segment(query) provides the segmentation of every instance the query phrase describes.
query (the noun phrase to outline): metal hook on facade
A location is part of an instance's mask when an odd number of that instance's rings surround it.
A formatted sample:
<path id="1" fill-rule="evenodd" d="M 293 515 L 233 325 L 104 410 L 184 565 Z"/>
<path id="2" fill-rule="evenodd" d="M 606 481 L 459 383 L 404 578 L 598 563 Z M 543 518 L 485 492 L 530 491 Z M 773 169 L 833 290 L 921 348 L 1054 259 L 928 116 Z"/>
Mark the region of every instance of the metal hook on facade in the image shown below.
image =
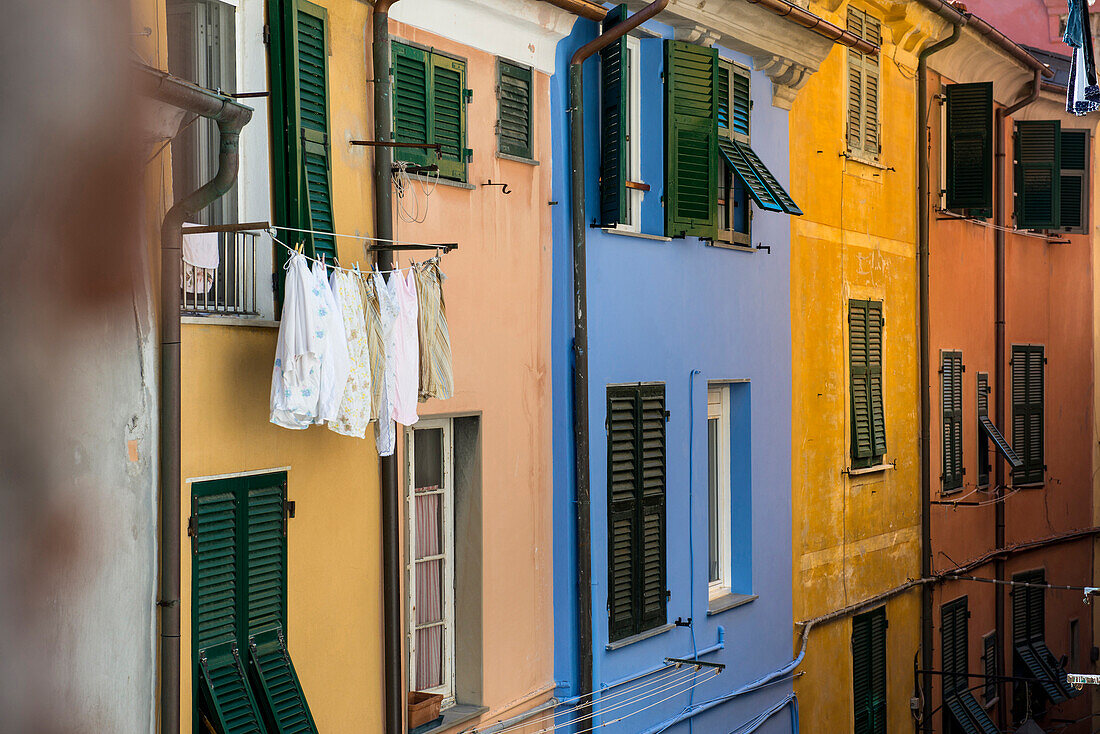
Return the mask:
<path id="1" fill-rule="evenodd" d="M 501 186 L 501 194 L 507 195 L 511 193 L 511 191 L 506 183 L 495 183 L 490 179 L 480 186 Z"/>

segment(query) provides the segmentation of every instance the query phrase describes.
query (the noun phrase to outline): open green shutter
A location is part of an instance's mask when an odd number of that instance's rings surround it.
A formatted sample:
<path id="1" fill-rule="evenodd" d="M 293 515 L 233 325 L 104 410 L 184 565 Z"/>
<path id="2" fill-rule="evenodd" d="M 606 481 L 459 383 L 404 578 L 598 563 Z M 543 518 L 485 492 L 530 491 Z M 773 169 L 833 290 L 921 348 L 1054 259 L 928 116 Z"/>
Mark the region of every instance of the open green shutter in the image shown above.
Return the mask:
<path id="1" fill-rule="evenodd" d="M 1061 142 L 1060 121 L 1056 120 L 1017 121 L 1015 140 L 1015 206 L 1016 226 L 1022 229 L 1041 229 L 1058 228 L 1060 221 Z"/>
<path id="2" fill-rule="evenodd" d="M 666 623 L 666 599 L 665 496 L 666 483 L 665 464 L 665 397 L 663 385 L 646 385 L 639 388 L 640 503 L 641 553 L 640 575 L 641 599 L 641 624 L 643 631 Z"/>
<path id="3" fill-rule="evenodd" d="M 275 477 L 258 477 L 251 480 L 248 490 L 247 515 L 247 612 L 249 634 L 286 624 L 286 544 L 284 503 L 285 499 L 285 485 L 280 475 Z"/>
<path id="4" fill-rule="evenodd" d="M 498 60 L 498 148 L 500 153 L 528 159 L 533 158 L 532 121 L 532 100 L 533 76 L 531 68 L 521 66 L 502 60 Z"/>
<path id="5" fill-rule="evenodd" d="M 1044 382 L 1044 348 L 1038 345 L 1015 345 L 1012 349 L 1012 446 L 1024 465 L 1012 473 L 1015 484 L 1034 484 L 1044 481 L 1044 412 L 1043 408 Z"/>
<path id="6" fill-rule="evenodd" d="M 713 238 L 717 233 L 718 150 L 717 146 L 718 92 L 717 75 L 718 59 L 716 50 L 681 41 L 665 41 L 666 111 L 666 235 L 673 237 L 688 235 Z"/>
<path id="7" fill-rule="evenodd" d="M 942 424 L 942 483 L 944 491 L 962 487 L 964 475 L 962 431 L 962 380 L 963 368 L 961 351 L 942 351 L 941 356 L 941 402 Z"/>
<path id="8" fill-rule="evenodd" d="M 1062 130 L 1061 135 L 1060 219 L 1060 226 L 1064 232 L 1083 233 L 1087 232 L 1088 216 L 1088 191 L 1087 187 L 1089 151 L 1089 132 L 1084 130 Z"/>
<path id="9" fill-rule="evenodd" d="M 270 731 L 279 734 L 316 734 L 317 730 L 287 648 L 281 626 L 249 636 L 249 653 L 254 673 L 259 686 L 261 706 Z"/>
<path id="10" fill-rule="evenodd" d="M 329 161 L 329 149 L 327 144 L 305 139 L 302 144 L 302 161 L 306 195 L 305 200 L 305 221 L 309 223 L 301 227 L 319 232 L 335 232 L 331 194 L 331 171 Z M 330 264 L 338 258 L 334 236 L 322 234 L 312 234 L 312 257 L 325 257 Z"/>
<path id="11" fill-rule="evenodd" d="M 637 588 L 635 581 L 638 563 L 635 550 L 638 539 L 635 520 L 637 513 L 637 489 L 639 482 L 639 448 L 637 440 L 637 390 L 633 387 L 610 387 L 607 391 L 608 482 L 608 547 L 608 590 L 609 638 L 613 641 L 632 635 L 636 630 L 638 607 L 635 599 Z"/>
<path id="12" fill-rule="evenodd" d="M 441 145 L 441 156 L 438 161 L 440 177 L 465 180 L 467 153 L 465 146 L 466 134 L 466 71 L 464 62 L 432 52 L 430 56 L 431 76 L 431 102 L 429 120 L 430 142 Z"/>
<path id="13" fill-rule="evenodd" d="M 328 232 L 334 231 L 331 197 L 330 159 L 328 143 L 326 10 L 305 0 L 296 0 L 295 21 L 295 78 L 298 126 L 298 163 L 300 168 L 298 198 L 299 228 Z M 334 236 L 313 234 L 305 236 L 312 257 L 326 256 L 331 262 L 337 256 Z"/>
<path id="14" fill-rule="evenodd" d="M 991 82 L 966 84 L 954 84 L 946 86 L 946 160 L 947 164 L 946 205 L 948 209 L 989 216 L 993 205 L 993 189 L 992 184 L 993 162 L 992 138 L 993 128 L 993 86 Z"/>
<path id="15" fill-rule="evenodd" d="M 195 648 L 200 649 L 219 643 L 237 639 L 237 600 L 240 589 L 236 537 L 236 498 L 232 492 L 220 492 L 215 494 L 195 496 L 192 501 L 192 515 L 195 525 L 195 533 L 193 541 L 192 580 L 193 595 L 192 608 Z"/>
<path id="16" fill-rule="evenodd" d="M 429 52 L 400 43 L 394 42 L 391 47 L 393 93 L 394 140 L 398 142 L 427 144 L 429 140 L 429 91 L 430 87 Z M 420 166 L 436 163 L 435 152 L 424 148 L 396 148 L 393 159 Z"/>
<path id="17" fill-rule="evenodd" d="M 600 218 L 601 226 L 613 226 L 627 221 L 627 198 L 625 185 L 628 175 L 628 145 L 630 104 L 629 99 L 629 78 L 627 40 L 625 35 L 600 51 L 601 91 Z M 609 11 L 604 21 L 605 31 L 622 22 L 627 16 L 627 9 L 623 3 Z"/>
<path id="18" fill-rule="evenodd" d="M 198 715 L 217 720 L 211 722 L 223 734 L 267 734 L 267 730 L 263 725 L 258 707 L 247 679 L 242 661 L 235 641 L 228 641 L 200 650 L 198 664 L 201 680 L 200 694 L 205 699 Z"/>
<path id="19" fill-rule="evenodd" d="M 740 136 L 746 143 L 750 134 L 750 118 L 751 114 L 750 83 L 749 75 L 737 67 L 731 67 L 730 72 L 731 79 L 730 106 L 732 110 L 730 124 L 732 133 L 736 136 Z"/>
<path id="20" fill-rule="evenodd" d="M 797 216 L 803 213 L 776 178 L 765 165 L 748 143 L 742 143 L 734 142 L 733 145 L 738 148 L 757 176 L 759 180 L 766 185 L 771 195 L 779 205 L 782 211 Z"/>
<path id="21" fill-rule="evenodd" d="M 770 189 L 765 181 L 750 162 L 744 151 L 749 147 L 738 145 L 735 141 L 724 138 L 719 138 L 718 145 L 722 154 L 732 169 L 744 185 L 754 201 L 762 210 L 778 212 L 783 210 L 783 205 Z"/>

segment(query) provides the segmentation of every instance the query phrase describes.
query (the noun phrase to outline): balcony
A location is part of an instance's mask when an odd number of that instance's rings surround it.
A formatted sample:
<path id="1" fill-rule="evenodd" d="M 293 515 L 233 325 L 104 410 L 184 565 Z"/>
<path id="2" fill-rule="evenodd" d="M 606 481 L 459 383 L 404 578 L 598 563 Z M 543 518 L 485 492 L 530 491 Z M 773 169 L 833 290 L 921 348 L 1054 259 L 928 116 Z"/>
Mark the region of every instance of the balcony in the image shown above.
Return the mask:
<path id="1" fill-rule="evenodd" d="M 181 315 L 185 317 L 223 316 L 234 317 L 261 317 L 270 307 L 271 276 L 273 259 L 271 250 L 272 242 L 267 235 L 257 231 L 207 232 L 198 233 L 201 228 L 184 227 L 185 240 L 182 259 L 181 302 Z M 195 264 L 216 264 L 216 267 L 201 267 Z M 213 257 L 216 246 L 217 258 Z"/>

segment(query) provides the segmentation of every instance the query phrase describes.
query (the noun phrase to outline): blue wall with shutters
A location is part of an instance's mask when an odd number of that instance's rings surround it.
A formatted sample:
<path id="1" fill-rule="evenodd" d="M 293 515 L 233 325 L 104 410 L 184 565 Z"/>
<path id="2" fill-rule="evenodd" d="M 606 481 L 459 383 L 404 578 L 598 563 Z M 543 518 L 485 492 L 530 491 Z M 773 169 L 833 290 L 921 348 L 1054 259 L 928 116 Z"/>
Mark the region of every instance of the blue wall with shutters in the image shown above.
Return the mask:
<path id="1" fill-rule="evenodd" d="M 694 690 L 695 705 L 713 700 L 788 664 L 792 659 L 790 467 L 791 378 L 788 215 L 755 211 L 751 241 L 771 246 L 771 251 L 745 252 L 707 246 L 696 238 L 660 241 L 587 229 L 592 560 L 595 688 L 650 669 L 667 657 L 693 657 L 693 649 L 713 648 L 724 631 L 724 649 L 702 657 L 728 666 L 721 675 Z M 664 381 L 670 419 L 666 425 L 668 622 L 693 617 L 695 630 L 680 626 L 616 650 L 608 650 L 605 386 L 638 381 Z M 552 93 L 554 259 L 553 264 L 554 526 L 556 669 L 559 699 L 576 695 L 576 599 L 572 409 L 572 269 L 568 129 L 568 61 L 575 49 L 596 36 L 598 24 L 578 19 L 572 34 L 559 44 Z M 751 408 L 751 580 L 755 601 L 707 616 L 707 381 L 750 380 Z M 642 232 L 663 235 L 664 130 L 661 38 L 642 39 L 642 179 L 652 187 L 643 201 Z M 787 112 L 771 105 L 771 83 L 761 72 L 752 73 L 752 146 L 782 183 L 788 183 Z M 729 733 L 786 698 L 793 690 L 789 679 L 717 706 L 691 718 L 692 731 Z M 587 215 L 598 216 L 599 68 L 595 56 L 585 64 Z M 693 702 L 685 692 L 600 731 L 654 732 Z M 791 733 L 795 716 L 787 705 L 756 731 Z M 676 693 L 675 689 L 640 702 L 630 703 L 598 720 L 605 723 Z M 693 486 L 689 488 L 689 412 L 694 410 Z M 746 507 L 736 499 L 743 468 L 733 467 L 734 514 Z M 720 48 L 721 55 L 751 67 L 751 59 Z M 671 27 L 651 22 L 645 27 L 667 38 Z M 735 579 L 749 561 L 742 550 L 735 560 Z M 698 369 L 693 396 L 689 396 L 690 371 Z M 688 720 L 666 730 L 689 732 Z M 694 492 L 694 515 L 689 521 L 689 491 Z M 624 697 L 630 699 L 649 690 L 642 688 Z"/>

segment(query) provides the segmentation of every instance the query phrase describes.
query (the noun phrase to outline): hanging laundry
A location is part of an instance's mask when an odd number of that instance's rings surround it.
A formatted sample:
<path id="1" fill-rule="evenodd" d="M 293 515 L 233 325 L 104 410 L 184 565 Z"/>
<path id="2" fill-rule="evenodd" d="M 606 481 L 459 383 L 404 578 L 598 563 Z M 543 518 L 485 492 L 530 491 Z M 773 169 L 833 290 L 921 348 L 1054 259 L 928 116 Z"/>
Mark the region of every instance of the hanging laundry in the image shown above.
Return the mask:
<path id="1" fill-rule="evenodd" d="M 329 428 L 339 434 L 363 438 L 371 415 L 371 370 L 366 321 L 362 295 L 357 276 L 345 270 L 338 270 L 333 273 L 330 282 L 343 322 L 346 335 L 350 369 L 337 419 L 328 423 Z"/>
<path id="2" fill-rule="evenodd" d="M 398 313 L 394 329 L 393 346 L 394 378 L 390 395 L 391 415 L 396 422 L 406 426 L 417 423 L 417 403 L 419 368 L 418 303 L 415 277 L 412 267 L 403 276 L 400 270 L 392 272 L 388 284 L 391 294 L 398 306 Z M 387 356 L 389 362 L 390 356 L 388 351 Z"/>
<path id="3" fill-rule="evenodd" d="M 371 276 L 373 289 L 376 296 L 379 316 L 378 320 L 382 337 L 384 358 L 382 387 L 378 412 L 377 435 L 377 448 L 379 456 L 388 456 L 394 453 L 396 438 L 396 429 L 392 416 L 392 402 L 395 391 L 395 376 L 396 368 L 395 359 L 396 349 L 394 340 L 400 305 L 379 271 L 375 269 Z M 391 281 L 399 277 L 395 272 L 391 277 Z"/>
<path id="4" fill-rule="evenodd" d="M 359 277 L 359 286 L 363 294 L 370 361 L 371 383 L 371 407 L 370 420 L 377 420 L 382 406 L 385 380 L 384 375 L 386 356 L 378 293 L 372 275 Z"/>
<path id="5" fill-rule="evenodd" d="M 322 314 L 323 304 L 316 286 L 316 280 L 303 255 L 294 253 L 288 262 L 281 319 L 272 379 L 270 402 L 270 422 L 288 429 L 304 429 L 313 423 L 317 415 L 320 392 L 322 356 L 325 350 L 324 340 L 325 319 Z"/>
<path id="6" fill-rule="evenodd" d="M 438 258 L 433 258 L 415 267 L 416 286 L 419 303 L 419 396 L 422 401 L 430 398 L 449 399 L 453 394 L 453 374 L 451 349 L 442 288 L 443 275 L 440 270 Z"/>
<path id="7" fill-rule="evenodd" d="M 220 264 L 220 242 L 218 233 L 201 233 L 199 234 L 184 234 L 182 238 L 182 253 L 183 269 L 181 275 L 181 287 L 186 293 L 198 295 L 208 293 L 214 285 L 218 268 Z M 198 224 L 189 223 L 184 226 L 193 227 L 203 226 Z"/>
<path id="8" fill-rule="evenodd" d="M 1088 7 L 1085 0 L 1068 0 L 1067 26 L 1062 40 L 1073 48 L 1069 82 L 1067 86 L 1067 112 L 1079 115 L 1083 115 L 1100 109 L 1100 84 L 1098 84 Z"/>
<path id="9" fill-rule="evenodd" d="M 320 339 L 323 345 L 321 360 L 321 381 L 317 415 L 315 422 L 319 424 L 337 419 L 342 402 L 351 366 L 348 351 L 348 345 L 342 316 L 329 282 L 326 266 L 314 261 L 312 272 L 315 279 L 315 295 L 320 299 L 322 306 L 320 314 L 322 322 Z"/>

